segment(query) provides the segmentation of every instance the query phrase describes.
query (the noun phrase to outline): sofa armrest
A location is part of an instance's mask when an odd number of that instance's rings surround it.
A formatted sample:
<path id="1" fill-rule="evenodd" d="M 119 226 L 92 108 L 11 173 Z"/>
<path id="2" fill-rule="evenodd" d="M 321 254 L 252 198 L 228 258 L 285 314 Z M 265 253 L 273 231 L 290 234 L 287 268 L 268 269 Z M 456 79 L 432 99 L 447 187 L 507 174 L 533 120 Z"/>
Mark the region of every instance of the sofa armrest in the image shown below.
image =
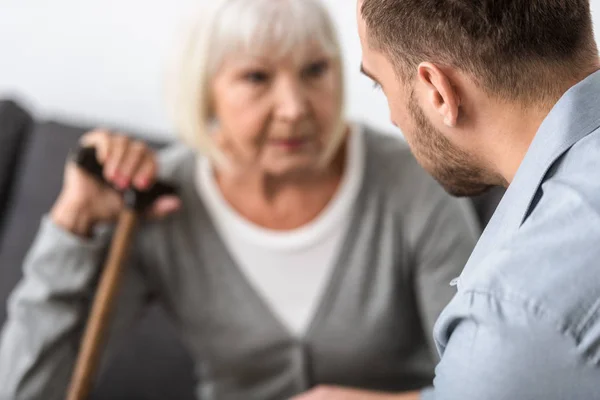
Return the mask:
<path id="1" fill-rule="evenodd" d="M 0 239 L 2 236 L 2 232 L 5 221 L 6 210 L 18 173 L 17 171 L 19 163 L 22 157 L 33 121 L 29 113 L 18 104 L 11 100 L 0 101 Z"/>

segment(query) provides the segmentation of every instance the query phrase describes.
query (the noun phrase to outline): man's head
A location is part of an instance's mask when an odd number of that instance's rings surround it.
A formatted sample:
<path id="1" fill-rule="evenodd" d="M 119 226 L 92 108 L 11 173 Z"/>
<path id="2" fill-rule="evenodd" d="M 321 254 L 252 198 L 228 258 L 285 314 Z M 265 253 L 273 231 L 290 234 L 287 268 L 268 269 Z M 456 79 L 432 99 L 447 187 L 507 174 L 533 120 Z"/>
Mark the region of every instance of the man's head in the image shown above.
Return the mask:
<path id="1" fill-rule="evenodd" d="M 474 195 L 505 181 L 481 152 L 481 142 L 487 140 L 493 127 L 501 124 L 507 115 L 499 110 L 549 110 L 568 87 L 580 80 L 597 60 L 597 49 L 594 41 L 588 0 L 358 0 L 357 14 L 363 52 L 363 71 L 381 86 L 387 98 L 393 122 L 400 127 L 419 162 L 451 193 L 457 195 Z"/>

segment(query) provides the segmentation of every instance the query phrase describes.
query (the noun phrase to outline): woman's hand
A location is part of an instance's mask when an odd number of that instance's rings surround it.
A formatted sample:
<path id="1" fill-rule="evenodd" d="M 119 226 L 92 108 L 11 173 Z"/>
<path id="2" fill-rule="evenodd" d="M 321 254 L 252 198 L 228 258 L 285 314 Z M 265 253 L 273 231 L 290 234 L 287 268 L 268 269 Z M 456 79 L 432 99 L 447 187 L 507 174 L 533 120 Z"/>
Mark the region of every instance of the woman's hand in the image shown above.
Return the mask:
<path id="1" fill-rule="evenodd" d="M 419 400 L 420 396 L 418 392 L 409 392 L 400 394 L 366 391 L 341 387 L 331 386 L 319 386 L 311 390 L 300 395 L 294 397 L 290 400 Z"/>
<path id="2" fill-rule="evenodd" d="M 89 175 L 71 161 L 66 164 L 62 190 L 51 211 L 50 216 L 56 224 L 80 236 L 88 236 L 95 225 L 102 222 L 111 222 L 115 220 L 124 206 L 120 194 Z M 154 181 L 157 169 L 156 160 L 154 152 L 141 142 L 133 140 L 122 135 L 114 135 L 104 130 L 95 130 L 84 135 L 80 141 L 82 145 L 95 147 L 98 160 L 104 167 L 103 172 L 105 179 L 121 189 L 132 186 L 140 190 L 144 190 L 150 187 Z M 150 216 L 161 217 L 177 210 L 181 206 L 178 197 L 166 196 L 156 200 L 149 212 Z"/>

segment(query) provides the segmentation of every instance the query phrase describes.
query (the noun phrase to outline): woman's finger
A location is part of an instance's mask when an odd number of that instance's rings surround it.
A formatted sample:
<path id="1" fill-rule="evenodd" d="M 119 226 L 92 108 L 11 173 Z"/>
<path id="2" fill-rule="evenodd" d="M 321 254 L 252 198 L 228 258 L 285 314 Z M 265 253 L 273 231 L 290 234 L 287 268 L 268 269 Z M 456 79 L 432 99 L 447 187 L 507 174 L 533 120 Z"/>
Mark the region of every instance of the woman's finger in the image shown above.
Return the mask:
<path id="1" fill-rule="evenodd" d="M 126 152 L 123 156 L 119 169 L 119 173 L 122 179 L 128 182 L 132 182 L 137 173 L 138 170 L 147 156 L 148 150 L 144 143 L 137 141 L 133 141 L 128 144 Z"/>
<path id="2" fill-rule="evenodd" d="M 116 184 L 119 188 L 124 189 L 129 185 L 129 181 L 123 174 L 120 169 L 121 169 L 129 144 L 129 139 L 121 134 L 117 136 L 113 136 L 111 140 L 111 149 L 104 166 L 104 173 L 106 178 L 110 181 Z"/>
<path id="3" fill-rule="evenodd" d="M 133 183 L 138 189 L 143 190 L 147 189 L 154 181 L 156 173 L 157 168 L 156 161 L 155 157 L 153 153 L 146 153 L 144 158 L 138 167 L 133 178 Z"/>
<path id="4" fill-rule="evenodd" d="M 111 140 L 112 134 L 107 130 L 101 129 L 97 129 L 83 135 L 80 141 L 81 145 L 86 146 L 93 146 L 96 150 L 96 156 L 98 160 L 101 164 L 105 163 L 107 158 L 111 151 L 111 146 L 112 142 Z"/>
<path id="5" fill-rule="evenodd" d="M 178 197 L 174 196 L 163 196 L 155 201 L 150 210 L 148 216 L 152 218 L 162 218 L 180 209 L 181 205 L 181 201 Z"/>

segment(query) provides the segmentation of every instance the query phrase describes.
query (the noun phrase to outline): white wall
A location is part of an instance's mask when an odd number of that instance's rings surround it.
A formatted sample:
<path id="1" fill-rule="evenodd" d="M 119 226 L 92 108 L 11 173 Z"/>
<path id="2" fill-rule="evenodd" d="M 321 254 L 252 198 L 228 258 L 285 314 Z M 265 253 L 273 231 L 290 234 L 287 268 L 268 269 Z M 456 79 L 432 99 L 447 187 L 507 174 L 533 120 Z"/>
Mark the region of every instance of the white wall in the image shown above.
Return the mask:
<path id="1" fill-rule="evenodd" d="M 162 89 L 163 69 L 171 41 L 181 18 L 191 5 L 200 0 L 0 0 L 0 98 L 13 95 L 23 100 L 41 117 L 58 117 L 98 124 L 125 126 L 151 135 L 171 133 L 171 125 L 166 114 Z M 382 93 L 373 90 L 370 81 L 359 74 L 360 52 L 354 10 L 356 0 L 324 0 L 339 26 L 346 62 L 349 104 L 348 109 L 351 117 L 369 122 L 386 130 L 396 131 L 389 122 L 387 106 Z M 600 0 L 591 0 L 596 24 L 600 19 Z"/>
<path id="2" fill-rule="evenodd" d="M 24 100 L 41 117 L 63 117 L 95 124 L 122 125 L 153 135 L 172 131 L 165 108 L 162 83 L 165 61 L 179 22 L 186 10 L 200 0 L 0 0 L 0 97 L 15 95 Z M 342 0 L 325 0 L 338 24 L 346 57 L 349 109 L 351 117 L 368 121 L 385 129 L 395 129 L 389 124 L 386 104 L 382 94 L 373 90 L 370 81 L 359 74 L 360 48 L 355 26 L 354 1 Z"/>

